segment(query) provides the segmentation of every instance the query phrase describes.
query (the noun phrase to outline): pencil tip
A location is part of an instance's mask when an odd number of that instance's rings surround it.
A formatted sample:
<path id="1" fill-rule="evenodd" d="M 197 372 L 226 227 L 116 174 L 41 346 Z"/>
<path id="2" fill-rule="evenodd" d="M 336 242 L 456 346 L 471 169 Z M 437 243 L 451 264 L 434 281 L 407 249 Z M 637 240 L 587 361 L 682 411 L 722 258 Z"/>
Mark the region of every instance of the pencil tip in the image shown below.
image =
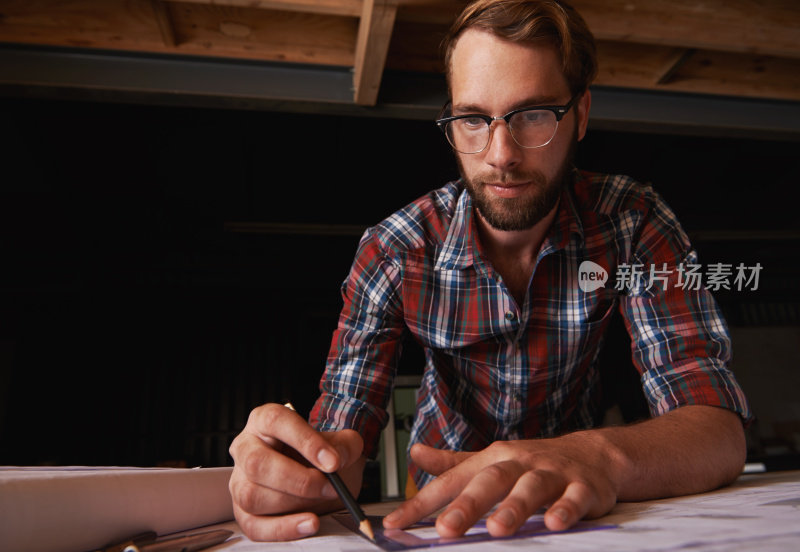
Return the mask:
<path id="1" fill-rule="evenodd" d="M 374 533 L 369 520 L 365 519 L 359 523 L 359 528 L 361 532 L 370 538 L 370 540 L 375 541 Z"/>

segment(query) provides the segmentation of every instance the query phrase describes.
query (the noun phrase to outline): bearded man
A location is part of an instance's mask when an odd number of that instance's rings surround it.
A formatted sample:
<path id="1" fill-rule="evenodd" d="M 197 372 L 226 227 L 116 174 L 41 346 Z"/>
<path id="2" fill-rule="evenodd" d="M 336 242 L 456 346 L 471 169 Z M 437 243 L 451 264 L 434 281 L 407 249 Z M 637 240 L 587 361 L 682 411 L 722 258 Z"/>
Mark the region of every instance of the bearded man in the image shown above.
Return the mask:
<path id="1" fill-rule="evenodd" d="M 479 0 L 469 5 L 455 22 L 445 44 L 449 101 L 437 122 L 457 156 L 462 178 L 421 198 L 365 232 L 342 290 L 344 305 L 309 424 L 281 405 L 258 406 L 230 449 L 236 463 L 230 485 L 237 520 L 250 538 L 257 540 L 295 539 L 317 532 L 320 513 L 336 507 L 335 492 L 320 471 L 338 471 L 354 492 L 359 488 L 366 459 L 375 456 L 404 336 L 408 333 L 425 348 L 426 363 L 411 436 L 410 470 L 419 492 L 383 520 L 385 528 L 403 528 L 441 508 L 435 527 L 443 537 L 458 537 L 494 507 L 486 525 L 491 535 L 512 535 L 530 515 L 546 505 L 545 523 L 551 530 L 564 530 L 582 518 L 602 516 L 618 502 L 701 492 L 729 483 L 741 472 L 745 458 L 744 424 L 751 416 L 746 399 L 728 367 L 731 352 L 728 331 L 714 299 L 706 289 L 688 290 L 677 281 L 679 265 L 698 261 L 695 252 L 672 211 L 653 189 L 625 177 L 582 172 L 573 166 L 573 152 L 586 133 L 596 61 L 593 37 L 579 13 L 561 1 Z M 632 339 L 632 361 L 639 373 L 652 418 L 634 425 L 602 427 L 596 359 L 613 311 L 620 311 Z M 643 275 L 620 286 L 581 286 L 579 266 L 587 262 L 602 269 L 613 283 L 624 267 L 643 266 Z"/>

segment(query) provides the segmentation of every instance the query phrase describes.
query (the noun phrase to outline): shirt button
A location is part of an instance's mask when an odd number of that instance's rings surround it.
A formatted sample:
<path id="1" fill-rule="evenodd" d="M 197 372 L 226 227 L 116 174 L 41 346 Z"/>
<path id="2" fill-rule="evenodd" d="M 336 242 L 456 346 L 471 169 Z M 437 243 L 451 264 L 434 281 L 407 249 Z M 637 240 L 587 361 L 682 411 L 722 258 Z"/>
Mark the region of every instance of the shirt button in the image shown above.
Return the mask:
<path id="1" fill-rule="evenodd" d="M 506 311 L 505 315 L 505 319 L 508 321 L 515 321 L 516 319 L 516 313 L 512 311 Z"/>

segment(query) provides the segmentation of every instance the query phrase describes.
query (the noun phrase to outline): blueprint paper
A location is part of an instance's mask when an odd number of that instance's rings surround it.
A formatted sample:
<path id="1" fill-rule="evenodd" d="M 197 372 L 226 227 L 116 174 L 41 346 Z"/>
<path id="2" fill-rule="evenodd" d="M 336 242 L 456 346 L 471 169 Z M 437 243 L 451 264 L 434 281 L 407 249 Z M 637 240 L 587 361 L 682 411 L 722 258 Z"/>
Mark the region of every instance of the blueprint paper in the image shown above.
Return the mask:
<path id="1" fill-rule="evenodd" d="M 610 550 L 617 552 L 683 552 L 696 550 L 706 552 L 782 552 L 800 550 L 800 471 L 744 475 L 732 485 L 712 492 L 683 497 L 631 503 L 618 503 L 608 515 L 591 522 L 603 526 L 613 525 L 614 529 L 541 534 L 511 539 L 495 539 L 462 543 L 455 547 L 446 548 L 441 552 L 513 552 L 517 550 L 534 550 L 538 552 L 560 552 Z M 317 536 L 286 543 L 255 543 L 243 536 L 235 522 L 219 526 L 237 531 L 238 537 L 208 551 L 214 552 L 379 552 L 381 548 L 346 528 L 330 515 L 321 517 L 321 527 Z M 384 516 L 398 505 L 394 503 L 366 505 L 364 509 L 369 515 Z M 436 538 L 435 528 L 429 526 L 412 530 L 418 538 Z M 481 531 L 480 526 L 469 532 Z"/>

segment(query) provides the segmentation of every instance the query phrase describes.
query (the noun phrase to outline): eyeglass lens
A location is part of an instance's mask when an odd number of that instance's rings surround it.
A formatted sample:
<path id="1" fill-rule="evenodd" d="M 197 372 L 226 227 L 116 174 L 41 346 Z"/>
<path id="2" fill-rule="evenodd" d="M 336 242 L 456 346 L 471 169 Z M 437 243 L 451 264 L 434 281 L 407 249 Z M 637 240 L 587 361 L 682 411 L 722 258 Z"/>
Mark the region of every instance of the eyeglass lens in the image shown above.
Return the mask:
<path id="1" fill-rule="evenodd" d="M 556 116 L 552 111 L 544 110 L 528 110 L 515 113 L 509 120 L 509 130 L 516 143 L 523 148 L 534 148 L 541 147 L 549 143 L 555 134 L 558 124 Z M 484 119 L 477 117 L 467 117 L 454 120 L 447 124 L 446 133 L 448 140 L 455 149 L 462 153 L 477 153 L 485 149 L 489 142 L 491 133 L 491 125 Z"/>

